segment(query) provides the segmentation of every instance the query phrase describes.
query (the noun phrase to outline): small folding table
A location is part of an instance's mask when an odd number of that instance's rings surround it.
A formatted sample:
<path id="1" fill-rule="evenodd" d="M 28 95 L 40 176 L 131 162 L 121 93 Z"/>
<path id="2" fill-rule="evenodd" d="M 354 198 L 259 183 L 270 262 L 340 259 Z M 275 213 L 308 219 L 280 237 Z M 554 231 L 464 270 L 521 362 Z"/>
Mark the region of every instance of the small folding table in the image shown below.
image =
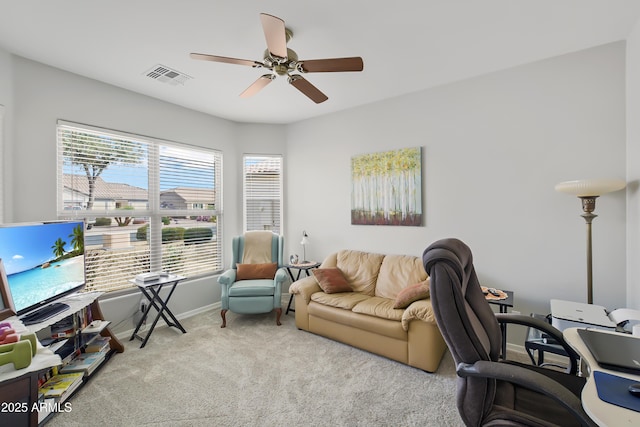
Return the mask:
<path id="1" fill-rule="evenodd" d="M 129 280 L 136 285 L 149 302 L 130 339 L 130 341 L 136 338 L 142 340 L 141 349 L 145 346 L 155 327 L 159 319 L 162 317 L 168 326 L 177 328 L 186 334 L 186 331 L 170 310 L 167 305 L 178 283 L 186 277 L 175 275 L 161 275 L 159 279 L 143 282 L 135 279 Z M 145 336 L 138 335 L 138 331 L 145 322 L 148 315 L 152 307 L 158 312 L 149 330 Z M 161 297 L 160 293 L 163 287 L 167 287 L 169 291 L 165 299 Z"/>

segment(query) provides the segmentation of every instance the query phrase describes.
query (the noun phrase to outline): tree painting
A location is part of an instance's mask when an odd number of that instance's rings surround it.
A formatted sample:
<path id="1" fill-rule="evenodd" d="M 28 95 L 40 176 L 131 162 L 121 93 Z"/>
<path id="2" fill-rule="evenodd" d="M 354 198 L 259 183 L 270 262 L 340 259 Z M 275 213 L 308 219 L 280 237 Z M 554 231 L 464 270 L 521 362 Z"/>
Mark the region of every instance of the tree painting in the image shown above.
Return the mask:
<path id="1" fill-rule="evenodd" d="M 363 225 L 389 225 L 422 226 L 422 178 L 421 163 L 422 155 L 420 147 L 416 147 L 356 156 L 351 159 L 352 181 L 351 223 Z"/>

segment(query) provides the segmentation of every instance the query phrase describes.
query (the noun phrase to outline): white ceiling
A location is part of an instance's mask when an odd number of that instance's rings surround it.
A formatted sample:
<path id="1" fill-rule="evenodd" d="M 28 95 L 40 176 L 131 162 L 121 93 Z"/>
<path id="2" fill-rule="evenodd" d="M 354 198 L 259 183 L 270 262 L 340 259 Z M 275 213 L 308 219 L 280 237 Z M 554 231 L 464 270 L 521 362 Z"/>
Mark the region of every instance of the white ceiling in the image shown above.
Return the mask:
<path id="1" fill-rule="evenodd" d="M 264 0 L 112 0 L 99 2 L 83 0 L 0 0 L 0 47 L 21 56 L 143 94 L 234 121 L 262 123 L 289 123 L 357 106 L 541 59 L 625 39 L 640 17 L 640 0 L 324 0 L 320 1 Z M 282 18 L 294 34 L 288 46 L 296 51 L 301 59 L 313 59 L 360 56 L 364 59 L 364 71 L 360 73 L 310 73 L 304 76 L 330 98 L 322 104 L 316 105 L 280 77 L 252 98 L 244 99 L 237 96 L 265 71 L 237 65 L 191 60 L 188 53 L 195 52 L 260 61 L 266 45 L 259 17 L 262 11 Z M 146 77 L 145 72 L 159 63 L 193 77 L 183 85 L 168 85 Z"/>

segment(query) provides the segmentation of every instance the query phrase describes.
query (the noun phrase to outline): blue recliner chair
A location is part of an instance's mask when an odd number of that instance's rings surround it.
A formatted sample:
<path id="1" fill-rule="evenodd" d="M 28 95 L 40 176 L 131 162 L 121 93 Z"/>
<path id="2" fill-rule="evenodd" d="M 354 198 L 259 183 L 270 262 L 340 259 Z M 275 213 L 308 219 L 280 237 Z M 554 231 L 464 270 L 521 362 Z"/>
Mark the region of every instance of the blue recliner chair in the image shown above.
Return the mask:
<path id="1" fill-rule="evenodd" d="M 223 273 L 217 281 L 221 286 L 221 306 L 222 328 L 226 327 L 226 312 L 230 311 L 242 314 L 249 314 L 268 313 L 275 309 L 277 326 L 281 325 L 281 287 L 287 276 L 283 264 L 283 252 L 284 238 L 269 231 L 248 231 L 244 235 L 234 237 L 232 243 L 232 259 L 231 268 Z M 265 271 L 268 275 L 273 277 L 266 278 Z"/>

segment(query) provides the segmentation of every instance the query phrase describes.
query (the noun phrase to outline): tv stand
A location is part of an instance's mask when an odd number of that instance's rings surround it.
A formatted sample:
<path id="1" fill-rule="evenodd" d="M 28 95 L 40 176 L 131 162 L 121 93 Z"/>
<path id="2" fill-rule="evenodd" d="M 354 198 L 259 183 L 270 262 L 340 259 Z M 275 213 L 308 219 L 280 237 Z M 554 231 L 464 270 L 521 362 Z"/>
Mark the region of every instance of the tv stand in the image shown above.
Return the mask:
<path id="1" fill-rule="evenodd" d="M 67 310 L 71 307 L 67 304 L 59 302 L 54 302 L 29 313 L 25 315 L 20 318 L 24 325 L 31 325 L 40 323 L 56 315 L 57 314 Z"/>
<path id="2" fill-rule="evenodd" d="M 55 413 L 41 413 L 33 409 L 38 407 L 38 395 L 39 379 L 54 366 L 61 366 L 58 364 L 39 364 L 35 362 L 46 356 L 36 354 L 30 366 L 24 369 L 27 373 L 21 374 L 16 370 L 0 373 L 0 402 L 12 402 L 15 408 L 21 409 L 10 412 L 0 411 L 0 425 L 16 425 L 34 427 L 47 422 Z M 26 331 L 35 333 L 68 316 L 76 316 L 80 310 L 86 309 L 92 320 L 105 320 L 97 298 L 101 293 L 92 293 L 79 294 L 67 297 L 64 301 L 68 306 L 67 311 L 60 312 L 39 323 L 26 326 Z M 124 346 L 106 325 L 99 333 L 103 337 L 110 337 L 109 344 L 109 350 L 102 364 L 91 374 L 87 376 L 79 388 L 108 361 L 113 354 L 124 352 Z M 16 316 L 6 320 L 20 322 Z M 82 333 L 79 329 L 75 333 Z M 23 412 L 22 408 L 29 408 Z M 69 397 L 73 398 L 73 393 Z"/>

